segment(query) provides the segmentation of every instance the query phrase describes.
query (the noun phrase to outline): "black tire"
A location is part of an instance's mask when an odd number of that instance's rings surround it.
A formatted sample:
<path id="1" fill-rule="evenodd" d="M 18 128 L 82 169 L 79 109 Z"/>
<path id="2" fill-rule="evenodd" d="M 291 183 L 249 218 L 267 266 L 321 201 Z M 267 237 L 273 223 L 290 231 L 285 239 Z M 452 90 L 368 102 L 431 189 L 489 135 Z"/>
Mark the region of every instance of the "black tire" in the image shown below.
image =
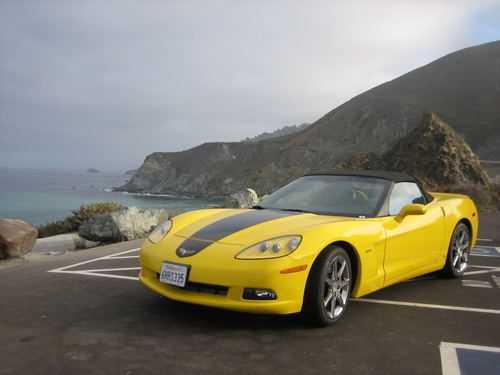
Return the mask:
<path id="1" fill-rule="evenodd" d="M 467 226 L 463 222 L 459 222 L 455 228 L 452 234 L 449 245 L 446 262 L 442 272 L 445 277 L 452 278 L 461 278 L 468 264 L 468 259 L 470 252 L 470 232 Z"/>
<path id="2" fill-rule="evenodd" d="M 349 257 L 346 251 L 340 247 L 333 247 L 322 252 L 314 263 L 309 275 L 305 291 L 302 309 L 302 316 L 309 322 L 317 326 L 328 326 L 333 324 L 340 320 L 346 311 L 351 290 L 352 280 L 352 269 Z M 337 273 L 334 276 L 334 267 Z"/>

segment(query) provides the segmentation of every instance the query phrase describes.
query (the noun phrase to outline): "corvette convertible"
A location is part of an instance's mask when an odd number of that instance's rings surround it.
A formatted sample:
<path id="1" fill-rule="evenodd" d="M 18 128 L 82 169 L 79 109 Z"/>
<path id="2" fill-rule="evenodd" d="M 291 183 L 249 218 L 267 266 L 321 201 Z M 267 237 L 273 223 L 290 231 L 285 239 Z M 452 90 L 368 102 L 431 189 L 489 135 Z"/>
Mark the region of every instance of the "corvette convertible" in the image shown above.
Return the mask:
<path id="1" fill-rule="evenodd" d="M 313 323 L 325 326 L 337 322 L 345 313 L 350 298 L 357 298 L 393 284 L 438 270 L 448 277 L 461 277 L 467 266 L 469 253 L 478 236 L 478 213 L 473 201 L 464 195 L 426 192 L 417 180 L 405 174 L 393 172 L 340 171 L 334 173 L 303 176 L 281 188 L 250 209 L 207 209 L 188 212 L 175 217 L 156 228 L 142 246 L 140 280 L 146 287 L 173 300 L 244 312 L 278 314 L 301 313 Z"/>

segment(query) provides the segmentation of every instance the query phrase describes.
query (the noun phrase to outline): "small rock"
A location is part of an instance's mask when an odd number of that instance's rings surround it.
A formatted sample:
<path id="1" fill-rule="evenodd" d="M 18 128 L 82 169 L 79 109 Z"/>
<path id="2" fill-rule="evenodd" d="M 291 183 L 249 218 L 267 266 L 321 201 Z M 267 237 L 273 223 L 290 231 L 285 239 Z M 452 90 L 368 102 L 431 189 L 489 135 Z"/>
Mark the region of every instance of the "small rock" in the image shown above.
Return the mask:
<path id="1" fill-rule="evenodd" d="M 37 238 L 38 232 L 36 228 L 21 220 L 7 219 L 0 219 L 0 259 L 13 258 L 19 258 L 32 250 Z"/>
<path id="2" fill-rule="evenodd" d="M 251 208 L 259 203 L 259 199 L 257 194 L 254 190 L 250 188 L 245 189 L 240 191 L 232 194 L 224 200 L 224 207 L 229 208 Z"/>
<path id="3" fill-rule="evenodd" d="M 89 241 L 81 237 L 76 233 L 70 233 L 58 235 L 42 238 L 37 239 L 36 243 L 32 251 L 44 253 L 54 252 L 74 251 L 80 249 L 85 249 L 94 247 L 99 245 L 99 242 Z"/>
<path id="4" fill-rule="evenodd" d="M 147 237 L 151 230 L 158 226 L 161 223 L 168 219 L 169 215 L 167 211 L 163 209 L 143 209 L 131 206 L 121 209 L 117 211 L 96 216 L 95 218 L 81 225 L 79 229 L 79 235 L 84 238 L 91 241 L 106 242 L 117 242 Z"/>

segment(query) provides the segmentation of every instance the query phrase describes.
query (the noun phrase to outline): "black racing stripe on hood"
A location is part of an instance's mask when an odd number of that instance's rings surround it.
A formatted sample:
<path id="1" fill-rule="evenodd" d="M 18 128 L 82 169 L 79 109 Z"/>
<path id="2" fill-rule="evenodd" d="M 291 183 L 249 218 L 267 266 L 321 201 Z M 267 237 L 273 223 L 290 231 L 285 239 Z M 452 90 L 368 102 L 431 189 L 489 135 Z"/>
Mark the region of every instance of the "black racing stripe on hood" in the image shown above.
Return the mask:
<path id="1" fill-rule="evenodd" d="M 230 235 L 255 225 L 274 220 L 293 215 L 297 215 L 302 213 L 268 210 L 255 210 L 231 216 L 212 223 L 193 234 L 180 245 L 176 252 L 178 256 L 183 257 L 193 255 L 206 248 L 214 242 L 218 241 Z"/>

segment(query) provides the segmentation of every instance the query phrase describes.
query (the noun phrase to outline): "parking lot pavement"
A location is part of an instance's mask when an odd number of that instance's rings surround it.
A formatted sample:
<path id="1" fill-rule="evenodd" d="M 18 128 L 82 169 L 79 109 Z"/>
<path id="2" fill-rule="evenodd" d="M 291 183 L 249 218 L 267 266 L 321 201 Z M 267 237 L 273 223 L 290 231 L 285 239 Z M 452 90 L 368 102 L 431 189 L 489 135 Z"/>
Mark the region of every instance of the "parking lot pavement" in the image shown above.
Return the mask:
<path id="1" fill-rule="evenodd" d="M 351 302 L 348 310 L 341 322 L 334 326 L 320 329 L 311 328 L 297 316 L 262 316 L 237 313 L 172 302 L 149 291 L 137 282 L 139 240 L 80 252 L 44 257 L 0 271 L 0 374 L 88 374 L 187 374 L 200 372 L 254 374 L 315 374 L 319 372 L 357 374 L 424 374 L 481 373 L 500 373 L 500 241 L 479 233 L 485 239 L 471 258 L 471 266 L 462 280 L 444 279 L 430 275 L 396 285 Z"/>

